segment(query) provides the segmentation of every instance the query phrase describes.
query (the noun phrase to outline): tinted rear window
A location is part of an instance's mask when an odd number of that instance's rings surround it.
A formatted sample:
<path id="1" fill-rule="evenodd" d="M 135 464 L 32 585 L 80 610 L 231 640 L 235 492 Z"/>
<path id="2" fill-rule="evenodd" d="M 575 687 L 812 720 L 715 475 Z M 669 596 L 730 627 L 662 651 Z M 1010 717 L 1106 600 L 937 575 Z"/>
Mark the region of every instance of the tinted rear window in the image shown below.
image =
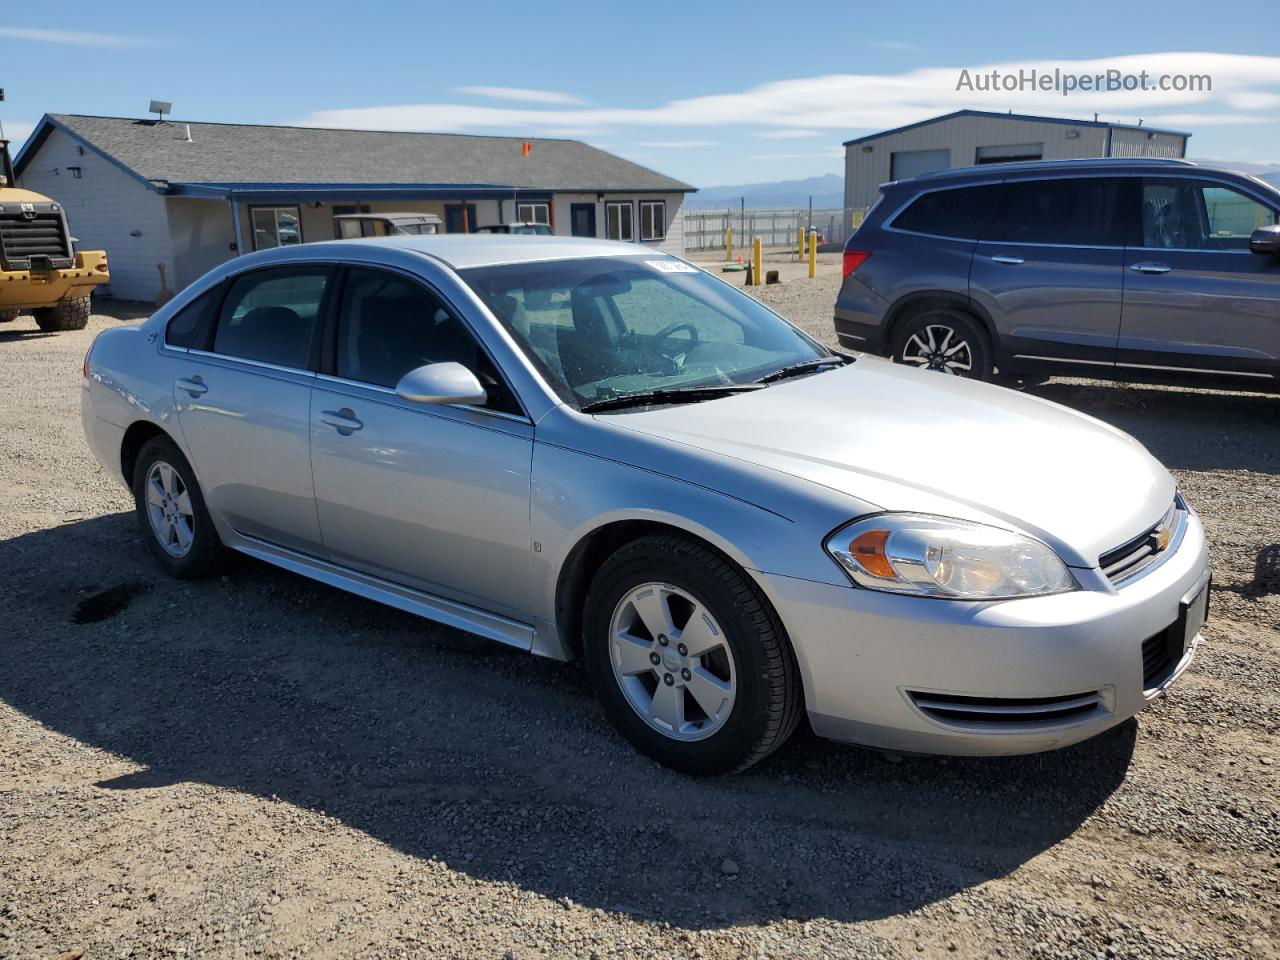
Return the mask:
<path id="1" fill-rule="evenodd" d="M 989 223 L 983 239 L 998 242 L 1064 245 L 1098 245 L 1121 246 L 1125 243 L 1125 220 L 1123 202 L 1126 181 L 1119 178 L 1081 178 L 1006 182 L 998 212 Z"/>
<path id="2" fill-rule="evenodd" d="M 933 191 L 922 195 L 892 221 L 896 229 L 960 239 L 976 239 L 981 236 L 983 227 L 999 196 L 999 184 Z"/>

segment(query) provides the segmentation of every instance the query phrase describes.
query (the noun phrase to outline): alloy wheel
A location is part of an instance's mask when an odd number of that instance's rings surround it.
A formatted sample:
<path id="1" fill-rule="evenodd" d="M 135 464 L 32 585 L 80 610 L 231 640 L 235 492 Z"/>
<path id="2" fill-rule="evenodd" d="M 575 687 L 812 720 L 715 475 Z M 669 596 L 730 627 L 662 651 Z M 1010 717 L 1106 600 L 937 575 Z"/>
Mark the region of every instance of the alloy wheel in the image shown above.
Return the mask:
<path id="1" fill-rule="evenodd" d="M 969 342 L 952 327 L 942 324 L 929 324 L 909 337 L 902 349 L 901 362 L 958 376 L 966 376 L 972 374 L 974 359 Z"/>
<path id="2" fill-rule="evenodd" d="M 189 492 L 180 474 L 167 462 L 158 459 L 151 467 L 147 475 L 145 486 L 147 512 L 153 534 L 166 552 L 176 558 L 184 557 L 190 551 L 194 541 L 195 525 L 193 509 Z"/>
<path id="3" fill-rule="evenodd" d="M 723 726 L 731 714 L 737 691 L 734 657 L 722 629 L 704 605 L 686 591 L 667 583 L 645 583 L 629 591 L 616 606 L 610 626 L 610 660 L 615 678 L 629 705 L 651 727 L 675 741 L 697 741 L 711 736 Z"/>

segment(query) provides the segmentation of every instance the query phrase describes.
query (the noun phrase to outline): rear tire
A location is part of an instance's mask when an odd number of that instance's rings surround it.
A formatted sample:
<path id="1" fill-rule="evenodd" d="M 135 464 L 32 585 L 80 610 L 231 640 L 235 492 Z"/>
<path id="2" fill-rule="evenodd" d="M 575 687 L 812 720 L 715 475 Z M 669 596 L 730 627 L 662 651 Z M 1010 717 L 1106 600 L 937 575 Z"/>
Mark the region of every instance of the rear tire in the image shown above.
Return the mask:
<path id="1" fill-rule="evenodd" d="M 168 573 L 178 579 L 198 579 L 216 574 L 223 568 L 225 553 L 190 465 L 178 447 L 166 436 L 157 436 L 146 442 L 140 451 L 135 466 L 132 486 L 135 498 L 135 508 L 140 530 L 153 554 Z"/>
<path id="2" fill-rule="evenodd" d="M 37 324 L 43 332 L 58 332 L 85 329 L 91 310 L 91 301 L 89 296 L 62 300 L 51 307 L 37 309 L 33 312 Z"/>
<path id="3" fill-rule="evenodd" d="M 982 324 L 971 315 L 956 309 L 944 308 L 927 311 L 902 323 L 893 334 L 893 360 L 897 363 L 973 379 L 990 380 L 994 371 L 993 352 L 990 338 Z"/>
<path id="4" fill-rule="evenodd" d="M 642 752 L 666 766 L 694 775 L 717 775 L 739 771 L 761 760 L 786 742 L 800 718 L 804 706 L 798 667 L 781 623 L 765 597 L 742 570 L 712 547 L 677 534 L 645 536 L 620 548 L 601 567 L 590 588 L 583 619 L 585 664 L 608 718 Z M 648 629 L 655 617 L 667 626 Z"/>
<path id="5" fill-rule="evenodd" d="M 21 311 L 16 309 L 9 309 L 7 310 L 0 310 L 0 323 L 12 322 L 20 316 Z"/>

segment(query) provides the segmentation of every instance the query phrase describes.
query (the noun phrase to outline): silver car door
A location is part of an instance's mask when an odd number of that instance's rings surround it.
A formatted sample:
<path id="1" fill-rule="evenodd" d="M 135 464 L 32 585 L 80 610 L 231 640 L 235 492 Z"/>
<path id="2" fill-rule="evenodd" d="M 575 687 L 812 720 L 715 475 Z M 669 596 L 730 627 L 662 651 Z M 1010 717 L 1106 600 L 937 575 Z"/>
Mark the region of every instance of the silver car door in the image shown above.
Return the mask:
<path id="1" fill-rule="evenodd" d="M 309 368 L 332 271 L 326 265 L 273 267 L 245 273 L 231 281 L 206 339 L 175 361 L 174 399 L 180 427 L 209 508 L 239 534 L 316 555 L 323 550 L 316 515 L 308 445 L 311 392 L 316 375 Z"/>
<path id="2" fill-rule="evenodd" d="M 517 617 L 527 611 L 530 570 L 529 493 L 533 429 L 485 351 L 450 306 L 417 279 L 386 270 L 352 266 L 348 271 L 336 326 L 332 373 L 318 377 L 311 413 L 312 460 L 317 507 L 326 551 L 331 561 L 414 588 Z M 426 363 L 458 361 L 479 375 L 492 397 L 487 407 L 419 404 L 399 398 L 393 388 L 403 374 Z"/>

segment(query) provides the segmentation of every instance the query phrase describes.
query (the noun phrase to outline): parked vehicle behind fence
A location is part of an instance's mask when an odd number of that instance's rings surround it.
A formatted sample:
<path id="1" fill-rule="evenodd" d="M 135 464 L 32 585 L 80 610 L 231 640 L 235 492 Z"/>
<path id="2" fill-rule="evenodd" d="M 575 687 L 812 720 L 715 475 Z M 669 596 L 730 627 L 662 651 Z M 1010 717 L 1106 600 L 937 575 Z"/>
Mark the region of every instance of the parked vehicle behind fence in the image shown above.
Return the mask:
<path id="1" fill-rule="evenodd" d="M 953 169 L 884 185 L 881 198 L 844 248 L 844 279 L 835 308 L 835 329 L 844 346 L 889 356 L 899 362 L 973 378 L 1072 375 L 1270 390 L 1280 385 L 1280 192 L 1262 180 L 1223 168 L 1181 160 L 1101 159 L 1026 163 Z"/>
<path id="2" fill-rule="evenodd" d="M 551 658 L 583 657 L 610 720 L 641 750 L 676 769 L 705 774 L 742 769 L 779 747 L 805 715 L 819 735 L 893 749 L 954 754 L 1007 754 L 1060 748 L 1116 726 L 1166 689 L 1191 661 L 1207 611 L 1209 569 L 1203 529 L 1169 474 L 1131 436 L 1059 406 L 995 387 L 835 354 L 741 291 L 685 261 L 626 243 L 566 238 L 434 236 L 306 244 L 248 255 L 216 269 L 140 325 L 103 331 L 86 357 L 82 423 L 91 448 L 104 467 L 133 490 L 139 526 L 159 563 L 177 578 L 212 574 L 228 547 L 334 586 Z"/>

